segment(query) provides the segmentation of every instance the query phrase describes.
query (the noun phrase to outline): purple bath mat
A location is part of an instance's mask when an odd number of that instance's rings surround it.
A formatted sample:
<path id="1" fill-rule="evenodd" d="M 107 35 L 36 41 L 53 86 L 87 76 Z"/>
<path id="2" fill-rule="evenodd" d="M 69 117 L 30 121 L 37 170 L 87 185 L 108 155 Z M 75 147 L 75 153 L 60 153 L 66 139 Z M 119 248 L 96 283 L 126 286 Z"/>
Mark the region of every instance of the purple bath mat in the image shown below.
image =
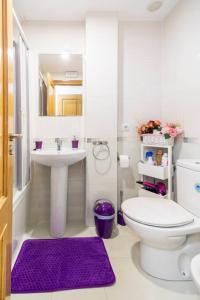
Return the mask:
<path id="1" fill-rule="evenodd" d="M 26 240 L 23 244 L 13 269 L 11 279 L 11 285 L 12 293 L 32 293 L 47 292 L 71 289 L 88 288 L 108 286 L 115 282 L 115 277 L 102 239 L 97 237 L 87 238 L 73 238 L 51 239 Z"/>

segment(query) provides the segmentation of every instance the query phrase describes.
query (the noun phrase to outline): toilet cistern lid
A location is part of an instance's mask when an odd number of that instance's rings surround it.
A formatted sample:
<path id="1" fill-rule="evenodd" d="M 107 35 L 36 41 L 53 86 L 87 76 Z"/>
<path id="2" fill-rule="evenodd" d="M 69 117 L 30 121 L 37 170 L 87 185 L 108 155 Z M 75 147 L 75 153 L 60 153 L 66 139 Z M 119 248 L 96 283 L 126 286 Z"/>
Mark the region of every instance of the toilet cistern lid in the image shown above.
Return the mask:
<path id="1" fill-rule="evenodd" d="M 187 211 L 182 207 L 175 202 L 171 200 L 158 198 L 152 198 L 139 197 L 135 198 L 132 198 L 124 201 L 122 205 L 122 210 L 125 215 L 129 218 L 137 222 L 147 225 L 157 227 L 164 227 L 168 228 L 181 226 L 192 223 L 194 219 L 193 215 Z"/>
<path id="2" fill-rule="evenodd" d="M 177 166 L 192 170 L 193 171 L 195 171 L 200 172 L 200 159 L 179 159 L 179 161 L 178 159 L 176 163 L 177 165 Z"/>

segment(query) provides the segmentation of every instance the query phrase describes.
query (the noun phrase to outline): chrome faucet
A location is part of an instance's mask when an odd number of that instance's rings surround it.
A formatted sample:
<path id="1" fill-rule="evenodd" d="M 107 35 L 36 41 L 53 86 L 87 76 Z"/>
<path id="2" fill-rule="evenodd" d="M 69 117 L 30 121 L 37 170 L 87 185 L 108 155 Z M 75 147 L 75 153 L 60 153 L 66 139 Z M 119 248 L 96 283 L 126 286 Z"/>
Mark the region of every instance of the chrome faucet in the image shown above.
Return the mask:
<path id="1" fill-rule="evenodd" d="M 57 143 L 57 151 L 61 151 L 62 147 L 62 142 L 64 141 L 60 138 L 55 138 L 55 142 Z"/>

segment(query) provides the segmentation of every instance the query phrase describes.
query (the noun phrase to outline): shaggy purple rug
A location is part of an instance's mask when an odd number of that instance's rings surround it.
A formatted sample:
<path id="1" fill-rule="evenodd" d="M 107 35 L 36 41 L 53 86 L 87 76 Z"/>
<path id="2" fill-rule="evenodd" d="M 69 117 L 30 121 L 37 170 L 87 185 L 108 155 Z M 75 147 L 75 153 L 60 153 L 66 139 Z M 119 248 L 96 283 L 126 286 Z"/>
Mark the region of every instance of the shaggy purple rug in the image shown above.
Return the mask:
<path id="1" fill-rule="evenodd" d="M 115 277 L 102 239 L 98 237 L 91 237 L 87 238 L 73 238 L 51 239 L 26 240 L 23 244 L 13 269 L 11 281 L 12 293 L 32 293 L 47 292 L 71 289 L 87 288 L 102 287 L 110 285 L 115 282 Z"/>

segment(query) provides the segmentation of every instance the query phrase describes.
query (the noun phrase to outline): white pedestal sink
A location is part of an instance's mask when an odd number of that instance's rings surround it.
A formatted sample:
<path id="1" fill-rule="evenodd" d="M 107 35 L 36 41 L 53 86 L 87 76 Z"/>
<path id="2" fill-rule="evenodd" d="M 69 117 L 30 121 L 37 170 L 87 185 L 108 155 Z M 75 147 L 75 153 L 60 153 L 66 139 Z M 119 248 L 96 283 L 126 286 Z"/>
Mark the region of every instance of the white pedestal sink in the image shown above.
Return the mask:
<path id="1" fill-rule="evenodd" d="M 68 149 L 64 149 L 60 151 L 54 150 L 39 150 L 31 152 L 31 156 L 32 160 L 40 164 L 51 167 L 51 191 L 50 224 L 50 232 L 53 237 L 62 237 L 65 233 L 67 213 L 67 193 L 68 171 L 68 166 L 73 164 L 85 158 L 86 154 L 86 151 L 81 149 L 76 150 Z"/>

